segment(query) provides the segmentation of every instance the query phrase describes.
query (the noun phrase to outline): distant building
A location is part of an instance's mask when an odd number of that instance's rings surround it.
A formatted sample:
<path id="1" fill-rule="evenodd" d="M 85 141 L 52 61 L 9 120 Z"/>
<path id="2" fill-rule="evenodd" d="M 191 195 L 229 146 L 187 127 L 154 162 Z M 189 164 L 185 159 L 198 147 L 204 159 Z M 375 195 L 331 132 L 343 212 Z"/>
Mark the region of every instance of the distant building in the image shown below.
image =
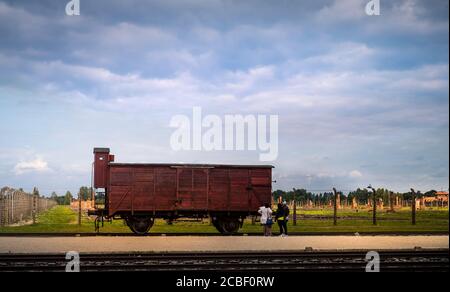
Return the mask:
<path id="1" fill-rule="evenodd" d="M 93 201 L 89 200 L 90 201 L 86 201 L 82 200 L 81 203 L 81 209 L 84 210 L 93 209 L 94 207 Z M 79 201 L 77 200 L 73 200 L 70 205 L 72 209 L 78 209 L 79 207 Z"/>
<path id="2" fill-rule="evenodd" d="M 448 201 L 449 193 L 445 191 L 438 191 L 440 192 L 436 192 L 435 196 L 433 196 L 423 197 L 423 204 L 427 207 L 448 207 Z"/>

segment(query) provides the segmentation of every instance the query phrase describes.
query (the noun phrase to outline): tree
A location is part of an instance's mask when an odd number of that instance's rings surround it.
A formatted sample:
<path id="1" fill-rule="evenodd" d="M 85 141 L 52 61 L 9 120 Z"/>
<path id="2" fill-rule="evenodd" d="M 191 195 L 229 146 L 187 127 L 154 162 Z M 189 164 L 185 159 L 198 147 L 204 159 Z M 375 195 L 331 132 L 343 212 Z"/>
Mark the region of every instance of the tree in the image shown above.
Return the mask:
<path id="1" fill-rule="evenodd" d="M 73 197 L 70 191 L 67 191 L 64 197 L 64 205 L 70 205 L 71 201 L 72 201 Z"/>
<path id="2" fill-rule="evenodd" d="M 437 192 L 436 190 L 431 190 L 426 192 L 425 191 L 424 196 L 429 197 L 435 197 Z"/>
<path id="3" fill-rule="evenodd" d="M 39 197 L 40 195 L 39 191 L 37 187 L 34 187 L 33 190 L 32 194 L 35 196 Z"/>
<path id="4" fill-rule="evenodd" d="M 360 205 L 360 203 L 364 203 L 364 204 L 368 203 L 369 199 L 369 193 L 367 189 L 361 189 L 359 188 L 355 191 L 353 191 L 348 194 L 348 196 L 349 200 L 353 200 L 353 197 Z"/>
<path id="5" fill-rule="evenodd" d="M 85 201 L 87 200 L 91 200 L 92 196 L 92 190 L 91 188 L 86 186 L 82 186 L 81 188 L 80 186 L 79 192 L 81 199 Z"/>

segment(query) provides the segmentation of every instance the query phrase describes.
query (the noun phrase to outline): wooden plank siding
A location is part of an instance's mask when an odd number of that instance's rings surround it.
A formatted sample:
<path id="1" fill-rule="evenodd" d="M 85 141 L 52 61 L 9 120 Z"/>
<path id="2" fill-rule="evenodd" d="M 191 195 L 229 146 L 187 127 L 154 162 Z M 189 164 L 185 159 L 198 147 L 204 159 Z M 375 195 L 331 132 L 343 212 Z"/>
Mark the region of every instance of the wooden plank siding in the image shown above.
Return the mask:
<path id="1" fill-rule="evenodd" d="M 201 166 L 197 167 L 190 165 L 185 166 L 179 165 L 173 166 L 167 165 L 109 164 L 109 184 L 108 188 L 109 214 L 111 216 L 118 212 L 138 212 L 185 211 L 227 211 L 256 212 L 260 206 L 266 203 L 270 203 L 271 193 L 271 168 L 253 167 L 228 167 L 224 166 L 216 167 Z"/>

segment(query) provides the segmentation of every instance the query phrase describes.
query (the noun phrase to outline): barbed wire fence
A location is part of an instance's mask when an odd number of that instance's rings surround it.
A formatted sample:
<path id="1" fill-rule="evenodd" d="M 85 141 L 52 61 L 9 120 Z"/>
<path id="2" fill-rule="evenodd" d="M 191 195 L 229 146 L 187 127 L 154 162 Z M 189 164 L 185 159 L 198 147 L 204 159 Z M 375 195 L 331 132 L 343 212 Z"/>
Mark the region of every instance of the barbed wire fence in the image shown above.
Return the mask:
<path id="1" fill-rule="evenodd" d="M 0 191 L 0 226 L 6 226 L 26 221 L 33 220 L 34 223 L 38 214 L 57 205 L 57 202 L 51 199 L 27 193 L 22 190 L 7 187 L 3 187 Z"/>

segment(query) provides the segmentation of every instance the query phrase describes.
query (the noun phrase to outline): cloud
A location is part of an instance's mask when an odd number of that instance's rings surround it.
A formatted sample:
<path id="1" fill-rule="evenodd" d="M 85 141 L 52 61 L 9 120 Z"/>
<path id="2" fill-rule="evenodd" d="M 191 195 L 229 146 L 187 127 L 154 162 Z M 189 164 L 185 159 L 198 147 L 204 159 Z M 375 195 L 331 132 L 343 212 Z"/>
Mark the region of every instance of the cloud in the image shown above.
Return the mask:
<path id="1" fill-rule="evenodd" d="M 349 172 L 349 176 L 352 178 L 361 178 L 363 176 L 361 172 L 357 170 L 353 170 Z"/>
<path id="2" fill-rule="evenodd" d="M 14 166 L 14 171 L 16 175 L 20 175 L 29 172 L 42 172 L 49 171 L 50 169 L 47 162 L 40 157 L 30 161 L 24 161 L 17 163 L 15 167 Z"/>
<path id="3" fill-rule="evenodd" d="M 365 16 L 365 11 L 364 9 L 365 5 L 364 1 L 358 0 L 334 0 L 330 5 L 326 5 L 316 13 L 316 20 L 321 23 L 326 22 L 349 21 L 353 21 L 358 20 Z"/>
<path id="4" fill-rule="evenodd" d="M 377 35 L 381 33 L 420 35 L 448 31 L 448 17 L 436 17 L 439 13 L 438 9 L 448 10 L 448 1 L 442 1 L 438 0 L 434 1 L 409 0 L 387 1 L 380 1 L 380 16 L 368 16 L 365 12 L 365 5 L 370 1 L 354 0 L 333 0 L 331 4 L 326 4 L 318 11 L 314 15 L 314 19 L 318 25 L 328 27 L 339 25 L 346 25 L 351 24 L 355 25 L 351 29 L 365 33 L 370 36 Z"/>
<path id="5" fill-rule="evenodd" d="M 76 188 L 90 178 L 84 167 L 89 165 L 92 143 L 110 146 L 122 160 L 152 161 L 162 159 L 169 161 L 255 163 L 255 156 L 239 153 L 171 153 L 167 151 L 169 131 L 167 125 L 172 115 L 192 113 L 192 106 L 202 106 L 204 114 L 279 114 L 280 154 L 275 169 L 284 175 L 279 184 L 287 188 L 305 186 L 326 188 L 332 185 L 350 188 L 359 182 L 357 173 L 348 172 L 357 167 L 372 184 L 405 187 L 412 180 L 424 185 L 447 184 L 448 178 L 448 1 L 428 0 L 382 1 L 381 17 L 369 17 L 364 14 L 365 0 L 345 0 L 289 1 L 276 5 L 269 1 L 152 1 L 134 0 L 130 3 L 117 0 L 86 1 L 80 17 L 65 17 L 64 4 L 54 0 L 40 1 L 0 0 L 0 115 L 0 132 L 6 139 L 0 143 L 0 181 L 7 183 L 18 173 L 30 172 L 28 177 L 20 175 L 21 183 L 37 183 L 40 177 L 34 174 L 52 165 L 53 173 L 45 175 L 45 185 L 65 188 L 65 177 L 72 175 Z M 28 143 L 37 151 L 29 155 L 8 154 Z M 420 155 L 426 156 L 412 168 L 405 163 Z M 37 153 L 42 154 L 49 161 L 35 159 Z"/>
<path id="6" fill-rule="evenodd" d="M 306 58 L 301 62 L 305 65 L 313 68 L 319 66 L 320 70 L 325 66 L 329 66 L 335 69 L 345 70 L 351 68 L 367 68 L 373 65 L 373 60 L 377 60 L 376 56 L 380 53 L 376 48 L 369 47 L 366 43 L 346 42 L 334 44 L 330 49 L 330 51 L 324 54 L 318 54 L 314 56 Z"/>
<path id="7" fill-rule="evenodd" d="M 226 80 L 228 80 L 225 84 L 224 91 L 229 93 L 232 92 L 236 94 L 248 92 L 248 90 L 252 91 L 256 88 L 260 88 L 261 83 L 263 83 L 272 80 L 274 76 L 274 68 L 271 66 L 260 66 L 262 67 L 251 68 L 245 72 L 241 71 L 232 72 L 226 73 Z"/>
<path id="8" fill-rule="evenodd" d="M 428 1 L 406 0 L 401 1 L 393 1 L 393 5 L 391 9 L 387 11 L 387 22 L 383 26 L 379 24 L 379 28 L 382 27 L 386 30 L 390 27 L 395 27 L 396 31 L 401 31 L 409 33 L 422 34 L 432 33 L 442 31 L 448 31 L 449 24 L 448 19 L 448 13 L 446 20 L 442 19 L 426 17 L 429 12 L 428 4 L 430 3 Z M 441 1 L 439 2 L 434 2 L 435 6 L 448 10 L 448 1 Z M 374 27 L 372 28 L 375 30 L 378 28 Z"/>
<path id="9" fill-rule="evenodd" d="M 331 70 L 321 70 L 310 72 L 303 67 L 296 68 L 291 62 L 254 67 L 247 70 L 229 71 L 217 71 L 215 78 L 209 79 L 186 72 L 181 72 L 170 78 L 149 78 L 137 73 L 117 73 L 104 67 L 67 64 L 61 61 L 44 62 L 38 61 L 27 61 L 17 58 L 12 60 L 11 69 L 19 67 L 24 69 L 19 78 L 30 80 L 30 86 L 35 93 L 31 100 L 35 101 L 39 96 L 52 102 L 63 102 L 81 107 L 104 111 L 123 112 L 145 112 L 156 109 L 167 111 L 173 114 L 196 105 L 203 106 L 213 113 L 246 111 L 251 113 L 280 112 L 285 123 L 282 131 L 293 129 L 300 133 L 305 123 L 313 123 L 308 129 L 320 129 L 307 134 L 340 136 L 344 133 L 358 136 L 369 132 L 373 135 L 382 135 L 386 130 L 399 129 L 403 126 L 411 127 L 415 125 L 422 127 L 442 126 L 449 111 L 441 106 L 443 97 L 434 98 L 448 91 L 448 81 L 449 68 L 447 64 L 433 64 L 407 70 L 376 70 L 369 68 L 355 70 L 356 62 L 352 69 L 341 65 Z M 316 56 L 315 60 L 327 60 L 332 63 L 341 61 L 347 64 L 351 54 L 355 60 L 364 60 L 363 56 L 372 50 L 363 44 L 345 43 L 337 47 L 352 47 L 348 56 L 339 49 L 333 57 L 331 52 Z M 313 62 L 311 57 L 304 62 Z M 341 115 L 338 120 L 336 114 Z"/>

